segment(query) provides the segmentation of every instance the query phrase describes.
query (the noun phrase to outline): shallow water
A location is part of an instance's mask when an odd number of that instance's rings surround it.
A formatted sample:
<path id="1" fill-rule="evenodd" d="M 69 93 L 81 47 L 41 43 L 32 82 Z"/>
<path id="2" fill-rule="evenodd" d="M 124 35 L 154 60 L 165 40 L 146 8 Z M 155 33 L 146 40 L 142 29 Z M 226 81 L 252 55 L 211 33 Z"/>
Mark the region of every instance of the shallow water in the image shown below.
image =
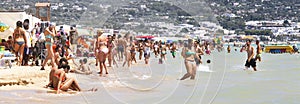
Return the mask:
<path id="1" fill-rule="evenodd" d="M 171 58 L 169 53 L 164 64 L 158 64 L 158 59 L 153 57 L 151 60 L 150 65 L 144 65 L 142 60 L 138 61 L 138 63 L 133 65 L 130 69 L 126 68 L 113 68 L 109 70 L 111 74 L 106 77 L 100 77 L 96 72 L 99 67 L 91 66 L 95 72 L 91 75 L 75 75 L 82 89 L 89 89 L 94 87 L 98 88 L 98 92 L 82 92 L 74 94 L 58 94 L 48 93 L 44 90 L 26 90 L 0 91 L 0 103 L 29 103 L 33 104 L 38 103 L 90 103 L 113 104 L 120 104 L 124 103 L 133 104 L 151 104 L 155 103 L 164 104 L 210 104 L 271 104 L 295 104 L 299 102 L 298 97 L 300 94 L 300 84 L 298 82 L 300 70 L 300 54 L 272 54 L 262 53 L 262 62 L 257 63 L 258 72 L 243 71 L 246 57 L 246 53 L 241 53 L 238 51 L 233 51 L 229 54 L 224 51 L 222 52 L 213 52 L 213 54 L 209 56 L 205 55 L 202 60 L 204 63 L 208 59 L 212 60 L 212 64 L 207 64 L 213 72 L 207 72 L 197 71 L 197 80 L 186 80 L 182 81 L 176 80 L 185 74 L 185 68 L 182 60 L 179 56 L 175 59 Z"/>

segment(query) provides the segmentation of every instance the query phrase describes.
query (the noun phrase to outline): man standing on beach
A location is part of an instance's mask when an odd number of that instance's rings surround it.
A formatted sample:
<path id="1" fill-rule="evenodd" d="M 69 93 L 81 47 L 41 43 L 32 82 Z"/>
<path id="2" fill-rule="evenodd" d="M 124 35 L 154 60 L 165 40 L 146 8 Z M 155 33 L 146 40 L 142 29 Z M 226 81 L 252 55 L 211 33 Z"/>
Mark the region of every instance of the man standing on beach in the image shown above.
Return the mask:
<path id="1" fill-rule="evenodd" d="M 29 65 L 28 64 L 29 58 L 29 54 L 30 50 L 29 49 L 31 48 L 31 44 L 32 34 L 31 35 L 32 30 L 31 32 L 32 29 L 29 28 L 29 19 L 25 19 L 23 23 L 23 26 L 25 30 L 25 35 L 27 40 L 25 44 L 28 46 L 26 47 L 25 47 L 23 55 L 24 56 L 23 59 L 22 65 L 25 66 Z"/>
<path id="2" fill-rule="evenodd" d="M 256 61 L 254 57 L 253 59 L 254 55 L 254 49 L 251 45 L 251 40 L 247 40 L 246 45 L 247 49 L 246 47 L 247 57 L 246 63 L 245 66 L 247 71 L 249 67 L 250 69 L 250 65 L 254 70 L 255 71 L 257 71 L 256 66 Z"/>

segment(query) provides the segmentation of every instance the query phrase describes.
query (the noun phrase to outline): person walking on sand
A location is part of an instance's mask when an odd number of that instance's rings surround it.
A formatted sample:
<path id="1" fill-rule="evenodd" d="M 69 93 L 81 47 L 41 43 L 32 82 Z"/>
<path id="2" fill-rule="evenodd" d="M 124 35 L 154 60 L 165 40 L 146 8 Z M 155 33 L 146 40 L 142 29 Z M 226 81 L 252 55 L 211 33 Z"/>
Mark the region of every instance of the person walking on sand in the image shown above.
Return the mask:
<path id="1" fill-rule="evenodd" d="M 102 74 L 103 68 L 104 68 L 106 72 L 105 74 L 108 74 L 108 71 L 105 63 L 109 49 L 107 47 L 107 42 L 105 37 L 103 35 L 102 37 L 103 31 L 104 30 L 99 30 L 97 31 L 98 37 L 96 43 L 96 49 L 98 49 L 97 57 L 99 62 L 100 62 L 99 67 L 100 65 L 100 76 L 102 76 L 103 72 Z"/>
<path id="2" fill-rule="evenodd" d="M 126 43 L 124 39 L 123 40 L 121 35 L 118 35 L 118 39 L 116 41 L 117 53 L 118 61 L 122 61 L 124 56 L 125 46 L 126 48 Z"/>
<path id="3" fill-rule="evenodd" d="M 253 71 L 257 71 L 256 66 L 256 61 L 254 57 L 253 59 L 254 55 L 254 49 L 251 45 L 251 40 L 247 40 L 246 45 L 247 58 L 245 66 L 247 68 L 244 70 L 249 70 L 247 69 L 251 67 L 250 66 L 255 70 Z"/>
<path id="4" fill-rule="evenodd" d="M 110 35 L 108 35 L 107 38 L 108 42 L 107 40 L 107 47 L 109 50 L 108 54 L 107 55 L 108 63 L 108 67 L 112 67 L 112 61 L 113 63 L 112 56 L 113 42 L 112 36 Z"/>
<path id="5" fill-rule="evenodd" d="M 45 60 L 43 61 L 41 70 L 45 70 L 44 67 L 49 59 L 51 59 L 51 61 L 52 67 L 56 66 L 54 58 L 54 54 L 52 46 L 53 45 L 52 41 L 55 36 L 56 32 L 55 27 L 53 24 L 49 24 L 51 25 L 47 28 L 46 29 L 44 32 L 45 36 L 45 45 L 47 49 L 47 56 Z"/>
<path id="6" fill-rule="evenodd" d="M 27 47 L 27 41 L 26 37 L 27 38 L 25 34 L 25 30 L 21 27 L 23 26 L 21 21 L 17 21 L 16 25 L 17 27 L 14 31 L 13 36 L 13 40 L 14 46 L 13 44 L 14 48 L 13 46 L 16 55 L 17 57 L 17 65 L 21 65 L 22 64 L 23 58 L 24 48 Z"/>
<path id="7" fill-rule="evenodd" d="M 256 53 L 255 60 L 259 60 L 260 63 L 261 61 L 261 57 L 262 49 L 260 45 L 260 41 L 258 40 L 256 40 L 257 50 L 256 48 Z"/>

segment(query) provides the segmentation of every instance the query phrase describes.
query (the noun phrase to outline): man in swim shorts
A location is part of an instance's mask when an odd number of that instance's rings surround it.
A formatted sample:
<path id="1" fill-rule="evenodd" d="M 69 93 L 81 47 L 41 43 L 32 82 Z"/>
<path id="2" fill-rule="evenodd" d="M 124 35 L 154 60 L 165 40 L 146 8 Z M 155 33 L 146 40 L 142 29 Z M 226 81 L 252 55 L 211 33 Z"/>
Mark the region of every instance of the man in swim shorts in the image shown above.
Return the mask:
<path id="1" fill-rule="evenodd" d="M 262 50 L 260 45 L 259 40 L 256 40 L 256 44 L 257 46 L 255 59 L 261 61 L 261 54 Z"/>
<path id="2" fill-rule="evenodd" d="M 247 40 L 246 45 L 246 50 L 248 58 L 247 57 L 246 64 L 245 65 L 246 69 L 250 68 L 250 66 L 255 70 L 253 71 L 257 71 L 256 66 L 256 61 L 254 57 L 253 59 L 254 55 L 254 49 L 251 45 L 251 40 Z"/>

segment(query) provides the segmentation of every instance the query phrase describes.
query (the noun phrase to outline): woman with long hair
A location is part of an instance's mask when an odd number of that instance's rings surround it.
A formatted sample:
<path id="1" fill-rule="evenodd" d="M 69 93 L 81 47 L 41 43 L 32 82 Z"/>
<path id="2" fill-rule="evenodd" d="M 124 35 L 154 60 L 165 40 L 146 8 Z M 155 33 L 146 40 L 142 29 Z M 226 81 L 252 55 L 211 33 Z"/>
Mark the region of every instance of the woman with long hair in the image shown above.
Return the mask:
<path id="1" fill-rule="evenodd" d="M 51 23 L 49 27 L 45 29 L 44 33 L 45 37 L 45 44 L 47 51 L 47 56 L 43 63 L 42 62 L 42 66 L 41 70 L 45 70 L 44 67 L 48 60 L 50 59 L 51 61 L 52 67 L 55 67 L 56 66 L 55 63 L 53 50 L 52 46 L 53 44 L 52 40 L 54 36 L 55 37 L 56 32 L 55 28 L 56 27 L 52 24 Z"/>
<path id="2" fill-rule="evenodd" d="M 13 36 L 13 40 L 14 46 L 13 44 L 14 50 L 18 60 L 17 65 L 21 65 L 23 60 L 24 47 L 27 47 L 26 42 L 27 44 L 27 40 L 25 34 L 25 30 L 21 27 L 23 26 L 21 21 L 17 21 L 16 25 L 17 27 L 14 31 Z"/>

